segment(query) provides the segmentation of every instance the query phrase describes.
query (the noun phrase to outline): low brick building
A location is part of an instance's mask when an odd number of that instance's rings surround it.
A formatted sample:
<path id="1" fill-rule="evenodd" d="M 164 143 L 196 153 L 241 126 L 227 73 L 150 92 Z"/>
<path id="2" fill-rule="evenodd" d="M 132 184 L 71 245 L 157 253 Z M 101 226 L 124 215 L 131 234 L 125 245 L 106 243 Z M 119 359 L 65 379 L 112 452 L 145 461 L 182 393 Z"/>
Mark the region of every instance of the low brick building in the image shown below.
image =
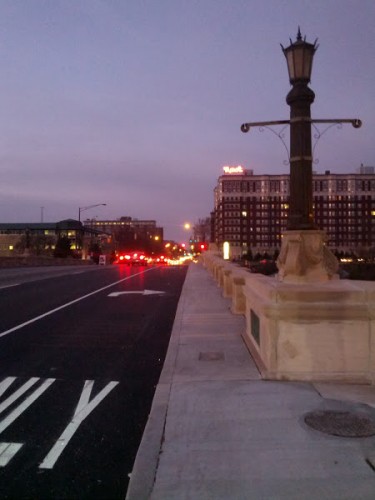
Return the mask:
<path id="1" fill-rule="evenodd" d="M 71 219 L 61 221 L 52 223 L 41 222 L 37 223 L 0 223 L 0 256 L 5 257 L 14 257 L 22 255 L 52 255 L 59 239 L 65 237 L 69 239 L 72 252 L 79 258 L 85 259 L 89 257 L 90 249 L 94 244 L 100 246 L 108 244 L 109 234 L 94 228 L 84 226 L 81 222 Z"/>

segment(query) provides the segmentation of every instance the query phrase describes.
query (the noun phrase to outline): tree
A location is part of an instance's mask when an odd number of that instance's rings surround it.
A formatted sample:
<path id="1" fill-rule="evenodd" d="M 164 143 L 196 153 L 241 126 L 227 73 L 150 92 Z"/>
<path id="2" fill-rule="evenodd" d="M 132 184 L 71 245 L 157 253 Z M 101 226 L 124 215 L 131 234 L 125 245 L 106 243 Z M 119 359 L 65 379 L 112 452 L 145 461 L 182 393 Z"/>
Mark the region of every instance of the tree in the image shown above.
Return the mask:
<path id="1" fill-rule="evenodd" d="M 97 265 L 99 262 L 99 257 L 101 253 L 101 249 L 99 244 L 97 243 L 91 243 L 88 249 L 92 259 L 92 261 L 96 263 Z"/>
<path id="2" fill-rule="evenodd" d="M 64 236 L 63 236 L 58 239 L 54 252 L 54 257 L 62 258 L 66 258 L 70 256 L 72 256 L 71 243 L 68 237 Z"/>
<path id="3" fill-rule="evenodd" d="M 253 255 L 251 249 L 250 249 L 245 253 L 243 255 L 243 259 L 250 262 L 253 261 Z"/>
<path id="4" fill-rule="evenodd" d="M 203 242 L 209 242 L 210 240 L 211 228 L 211 218 L 209 217 L 205 217 L 207 218 L 199 219 L 197 223 L 194 224 L 193 228 L 194 238 L 192 238 L 196 241 Z"/>
<path id="5" fill-rule="evenodd" d="M 27 232 L 26 234 L 22 235 L 18 242 L 16 243 L 15 248 L 18 253 L 23 254 L 27 253 L 31 255 L 48 255 L 52 253 L 52 247 L 54 243 L 54 238 L 51 236 L 40 234 L 34 234 Z"/>

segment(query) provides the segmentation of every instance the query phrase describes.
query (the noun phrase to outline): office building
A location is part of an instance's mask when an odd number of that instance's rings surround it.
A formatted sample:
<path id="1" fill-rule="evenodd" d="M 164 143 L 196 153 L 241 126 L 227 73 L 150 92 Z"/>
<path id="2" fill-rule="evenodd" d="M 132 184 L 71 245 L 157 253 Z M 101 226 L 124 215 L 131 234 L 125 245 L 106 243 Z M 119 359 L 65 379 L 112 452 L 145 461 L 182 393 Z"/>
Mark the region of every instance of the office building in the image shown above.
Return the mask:
<path id="1" fill-rule="evenodd" d="M 131 250 L 141 250 L 152 252 L 160 251 L 163 245 L 163 228 L 157 226 L 155 220 L 144 220 L 134 219 L 128 216 L 124 216 L 114 220 L 92 220 L 88 219 L 83 222 L 84 226 L 94 228 L 99 231 L 111 234 L 112 238 L 112 244 L 114 251 Z"/>

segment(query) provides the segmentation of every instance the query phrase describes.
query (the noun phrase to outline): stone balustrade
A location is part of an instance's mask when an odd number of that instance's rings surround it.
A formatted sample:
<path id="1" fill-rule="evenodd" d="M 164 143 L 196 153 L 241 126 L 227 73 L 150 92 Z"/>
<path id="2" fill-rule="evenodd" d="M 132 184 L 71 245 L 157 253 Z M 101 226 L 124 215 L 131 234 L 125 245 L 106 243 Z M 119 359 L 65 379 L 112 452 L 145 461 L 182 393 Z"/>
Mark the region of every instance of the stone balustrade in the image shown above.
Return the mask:
<path id="1" fill-rule="evenodd" d="M 243 337 L 264 379 L 285 380 L 327 381 L 375 384 L 375 282 L 345 280 L 334 280 L 322 283 L 303 283 L 293 284 L 280 281 L 275 277 L 252 273 L 207 251 L 201 258 L 204 265 L 214 277 L 217 283 L 223 290 L 223 295 L 232 300 L 231 309 L 234 314 L 243 314 L 246 320 L 246 330 Z"/>

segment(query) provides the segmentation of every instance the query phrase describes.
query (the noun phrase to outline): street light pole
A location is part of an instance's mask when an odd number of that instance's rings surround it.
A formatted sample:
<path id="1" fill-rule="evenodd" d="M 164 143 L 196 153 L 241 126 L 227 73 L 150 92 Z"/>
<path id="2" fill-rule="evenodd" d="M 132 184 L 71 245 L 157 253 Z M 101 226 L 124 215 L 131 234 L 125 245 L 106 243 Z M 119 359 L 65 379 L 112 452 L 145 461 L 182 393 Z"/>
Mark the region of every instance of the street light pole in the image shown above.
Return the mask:
<path id="1" fill-rule="evenodd" d="M 289 211 L 286 231 L 281 235 L 282 239 L 281 249 L 277 262 L 279 271 L 278 278 L 283 281 L 294 282 L 310 282 L 327 281 L 337 276 L 338 262 L 336 258 L 326 245 L 326 236 L 325 232 L 317 228 L 314 222 L 313 211 L 312 152 L 311 125 L 316 123 L 327 124 L 334 124 L 351 123 L 354 128 L 360 128 L 362 124 L 360 119 L 311 119 L 310 107 L 315 98 L 314 92 L 308 87 L 311 77 L 311 73 L 314 54 L 317 49 L 317 40 L 312 44 L 303 39 L 299 28 L 295 43 L 290 40 L 290 46 L 286 48 L 281 46 L 287 61 L 290 82 L 292 87 L 286 98 L 287 103 L 290 107 L 290 120 L 285 120 L 258 122 L 249 122 L 241 125 L 241 132 L 248 133 L 252 127 L 264 127 L 271 129 L 270 125 L 290 125 L 290 182 Z M 282 141 L 285 147 L 281 134 L 277 134 Z"/>
<path id="2" fill-rule="evenodd" d="M 300 29 L 298 29 L 297 40 L 287 48 L 281 47 L 288 63 L 289 78 L 292 88 L 285 99 L 290 108 L 290 189 L 289 212 L 287 230 L 316 229 L 313 218 L 312 168 L 311 119 L 311 113 L 310 108 L 315 98 L 315 93 L 307 86 L 310 81 L 314 53 L 317 48 L 316 41 L 311 44 L 302 39 Z"/>
<path id="3" fill-rule="evenodd" d="M 290 183 L 289 212 L 286 231 L 283 235 L 281 249 L 277 262 L 279 270 L 279 279 L 291 282 L 308 282 L 329 280 L 337 276 L 338 262 L 334 255 L 326 246 L 326 233 L 317 228 L 314 222 L 313 210 L 312 154 L 311 131 L 311 105 L 314 101 L 316 94 L 307 86 L 310 81 L 314 54 L 317 48 L 316 40 L 313 44 L 306 42 L 306 38 L 302 39 L 299 27 L 296 41 L 286 48 L 281 46 L 287 62 L 290 83 L 292 87 L 285 100 L 290 107 Z"/>
<path id="4" fill-rule="evenodd" d="M 81 242 L 81 246 L 84 247 L 84 231 L 83 227 L 81 223 L 81 212 L 86 210 L 100 206 L 106 206 L 106 203 L 99 203 L 101 204 L 96 204 L 84 207 L 79 207 L 79 219 L 78 217 L 80 229 L 82 241 Z M 79 243 L 78 234 L 78 230 L 77 229 L 76 236 L 76 246 L 78 249 Z"/>
<path id="5" fill-rule="evenodd" d="M 96 204 L 84 207 L 79 207 L 79 219 L 78 217 L 79 223 L 81 220 L 81 212 L 86 210 L 100 206 L 106 206 L 106 203 L 99 203 L 101 204 Z"/>

